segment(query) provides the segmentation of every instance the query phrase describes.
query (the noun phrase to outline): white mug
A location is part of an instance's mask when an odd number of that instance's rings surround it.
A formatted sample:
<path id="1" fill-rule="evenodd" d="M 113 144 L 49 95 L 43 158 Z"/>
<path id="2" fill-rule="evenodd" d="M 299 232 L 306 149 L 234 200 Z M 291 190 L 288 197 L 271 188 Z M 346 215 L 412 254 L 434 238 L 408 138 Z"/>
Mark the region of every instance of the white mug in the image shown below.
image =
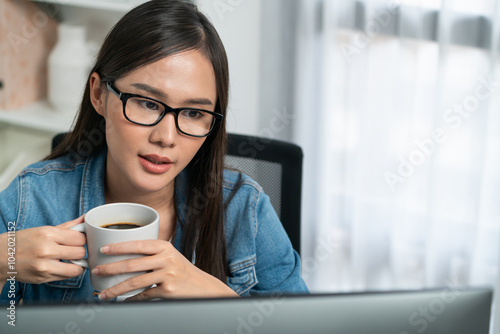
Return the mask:
<path id="1" fill-rule="evenodd" d="M 100 252 L 101 247 L 109 244 L 129 241 L 158 239 L 159 223 L 159 215 L 157 211 L 150 207 L 144 205 L 133 203 L 114 203 L 100 206 L 93 209 L 87 212 L 84 217 L 84 223 L 75 226 L 70 229 L 86 233 L 87 243 L 87 250 L 88 258 L 80 260 L 72 260 L 72 262 L 83 267 L 89 268 L 91 283 L 95 291 L 98 293 L 119 283 L 132 277 L 146 273 L 144 272 L 138 272 L 122 274 L 111 276 L 96 276 L 91 273 L 96 266 L 139 257 L 146 256 L 139 254 L 115 255 L 107 255 Z M 135 295 L 145 290 L 145 288 L 141 288 L 130 292 L 125 295 L 120 296 L 119 300 Z M 112 229 L 107 225 L 114 225 L 123 228 L 127 223 L 140 225 L 140 227 L 127 228 L 123 229 Z"/>

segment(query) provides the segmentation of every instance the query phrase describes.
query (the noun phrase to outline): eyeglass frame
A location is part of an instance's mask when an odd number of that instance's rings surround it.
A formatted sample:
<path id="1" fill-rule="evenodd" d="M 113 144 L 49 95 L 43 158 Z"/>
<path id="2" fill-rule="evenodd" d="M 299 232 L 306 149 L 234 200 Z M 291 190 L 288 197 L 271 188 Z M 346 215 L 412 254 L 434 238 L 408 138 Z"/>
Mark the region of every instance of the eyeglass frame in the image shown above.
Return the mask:
<path id="1" fill-rule="evenodd" d="M 125 93 L 121 91 L 116 87 L 112 81 L 106 81 L 106 85 L 108 90 L 118 97 L 122 101 L 123 109 L 123 114 L 126 119 L 131 123 L 143 126 L 147 126 L 151 127 L 156 125 L 169 113 L 173 113 L 175 121 L 176 129 L 181 133 L 188 136 L 200 138 L 206 137 L 210 135 L 213 131 L 217 122 L 219 122 L 223 119 L 224 115 L 214 112 L 202 109 L 194 108 L 173 108 L 169 106 L 161 101 L 146 96 L 135 94 Z M 150 124 L 146 124 L 133 121 L 128 116 L 126 112 L 126 104 L 129 99 L 135 97 L 147 99 L 158 103 L 164 107 L 164 111 L 160 114 L 158 118 L 154 123 Z M 180 129 L 178 122 L 178 116 L 180 112 L 185 110 L 189 110 L 198 111 L 210 114 L 214 117 L 209 131 L 206 135 L 195 135 L 187 133 Z"/>

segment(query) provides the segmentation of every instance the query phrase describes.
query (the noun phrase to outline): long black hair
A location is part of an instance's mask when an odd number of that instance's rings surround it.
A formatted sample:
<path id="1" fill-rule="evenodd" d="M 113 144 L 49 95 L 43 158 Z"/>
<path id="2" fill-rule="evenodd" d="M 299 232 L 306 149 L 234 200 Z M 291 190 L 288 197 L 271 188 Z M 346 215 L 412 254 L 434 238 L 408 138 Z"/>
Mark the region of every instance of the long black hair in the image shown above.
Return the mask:
<path id="1" fill-rule="evenodd" d="M 87 82 L 73 131 L 66 136 L 64 140 L 46 159 L 53 159 L 66 154 L 71 154 L 78 157 L 92 155 L 105 147 L 105 120 L 95 111 L 90 98 L 90 75 L 95 72 L 99 74 L 102 81 L 115 81 L 125 76 L 132 71 L 168 56 L 191 50 L 199 50 L 211 61 L 215 74 L 217 94 L 216 112 L 226 115 L 228 100 L 229 80 L 227 56 L 221 40 L 216 30 L 206 17 L 191 2 L 180 0 L 152 0 L 133 9 L 118 22 L 107 36 L 101 48 Z M 188 181 L 187 201 L 184 224 L 182 253 L 189 259 L 195 259 L 195 265 L 201 269 L 225 282 L 228 272 L 224 232 L 224 212 L 222 190 L 222 177 L 226 142 L 225 117 L 215 127 L 193 159 L 187 167 Z"/>

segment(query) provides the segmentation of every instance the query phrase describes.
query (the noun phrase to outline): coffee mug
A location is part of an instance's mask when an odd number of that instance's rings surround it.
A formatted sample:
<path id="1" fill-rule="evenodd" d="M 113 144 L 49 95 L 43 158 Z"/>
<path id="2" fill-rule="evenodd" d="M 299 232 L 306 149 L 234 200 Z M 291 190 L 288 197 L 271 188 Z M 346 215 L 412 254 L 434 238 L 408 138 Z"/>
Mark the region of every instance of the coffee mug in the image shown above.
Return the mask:
<path id="1" fill-rule="evenodd" d="M 140 254 L 114 255 L 107 255 L 100 252 L 101 247 L 114 243 L 130 241 L 158 239 L 159 223 L 159 215 L 157 211 L 150 207 L 144 205 L 132 203 L 114 203 L 100 206 L 90 210 L 84 216 L 84 223 L 75 226 L 70 229 L 86 233 L 88 259 L 72 260 L 72 262 L 83 267 L 89 268 L 91 283 L 95 291 L 98 293 L 119 283 L 132 277 L 146 273 L 142 272 L 127 273 L 111 276 L 96 276 L 91 273 L 96 266 L 145 256 Z M 120 296 L 119 300 L 135 295 L 145 290 L 145 288 L 141 288 L 130 292 L 125 295 Z"/>

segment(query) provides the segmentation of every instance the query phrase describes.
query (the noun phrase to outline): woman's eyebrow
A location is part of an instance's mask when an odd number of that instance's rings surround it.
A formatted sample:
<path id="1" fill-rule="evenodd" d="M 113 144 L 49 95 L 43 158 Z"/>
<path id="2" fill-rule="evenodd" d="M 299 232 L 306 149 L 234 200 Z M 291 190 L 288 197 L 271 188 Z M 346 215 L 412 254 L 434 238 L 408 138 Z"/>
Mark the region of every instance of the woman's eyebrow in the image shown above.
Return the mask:
<path id="1" fill-rule="evenodd" d="M 162 100 L 166 100 L 167 99 L 167 95 L 161 91 L 157 89 L 146 84 L 138 83 L 133 83 L 132 86 L 136 88 L 144 91 L 153 95 L 158 98 Z M 185 100 L 184 103 L 189 104 L 201 105 L 206 106 L 213 106 L 214 104 L 213 102 L 206 98 L 192 98 Z"/>
<path id="2" fill-rule="evenodd" d="M 132 86 L 140 90 L 142 90 L 153 95 L 155 95 L 155 97 L 162 99 L 166 99 L 167 97 L 167 95 L 161 91 L 157 89 L 146 84 L 138 83 L 133 83 Z"/>
<path id="3" fill-rule="evenodd" d="M 184 103 L 189 104 L 191 104 L 203 106 L 214 106 L 214 103 L 208 99 L 204 98 L 191 98 L 193 99 L 188 99 L 184 101 Z"/>

